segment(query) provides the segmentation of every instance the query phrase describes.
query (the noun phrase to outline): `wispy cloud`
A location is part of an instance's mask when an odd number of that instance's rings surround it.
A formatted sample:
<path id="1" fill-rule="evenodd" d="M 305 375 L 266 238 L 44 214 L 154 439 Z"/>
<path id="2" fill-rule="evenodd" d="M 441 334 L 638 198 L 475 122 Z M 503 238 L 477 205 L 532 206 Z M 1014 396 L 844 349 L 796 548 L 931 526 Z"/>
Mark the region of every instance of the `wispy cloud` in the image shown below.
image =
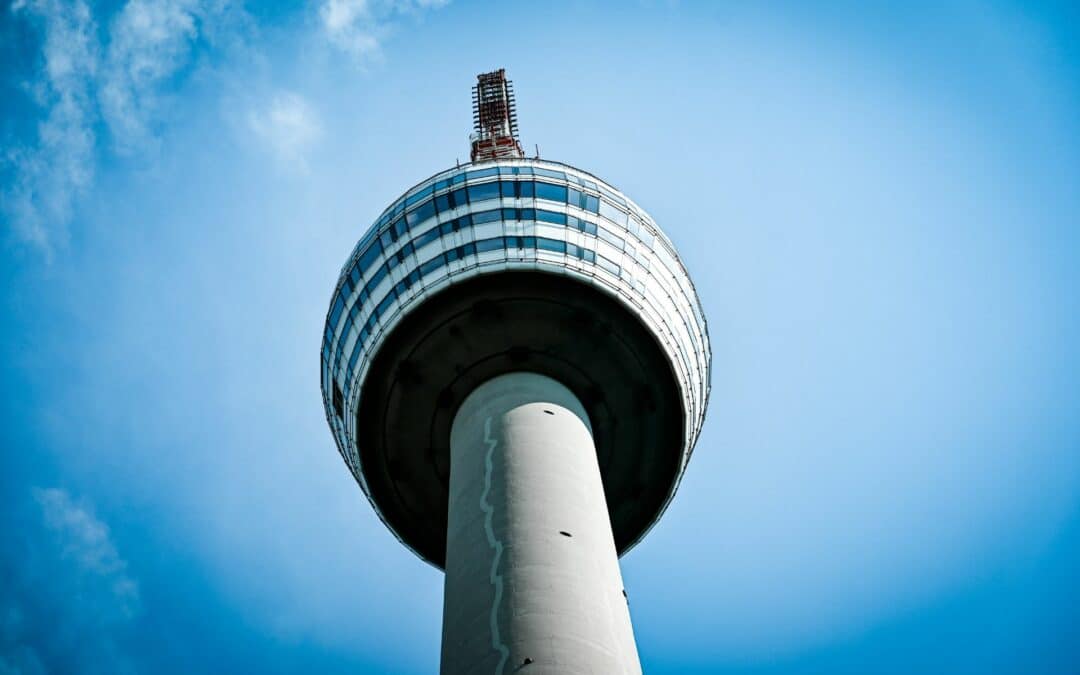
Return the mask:
<path id="1" fill-rule="evenodd" d="M 124 673 L 134 670 L 121 645 L 123 631 L 141 612 L 139 586 L 128 570 L 128 564 L 118 552 L 107 525 L 95 515 L 89 507 L 74 500 L 68 492 L 58 488 L 32 489 L 31 506 L 18 530 L 22 544 L 9 559 L 13 568 L 5 570 L 0 595 L 0 673 L 26 674 L 60 672 Z"/>
<path id="2" fill-rule="evenodd" d="M 130 153 L 154 139 L 147 125 L 156 118 L 159 104 L 157 91 L 160 84 L 175 73 L 188 61 L 192 42 L 199 36 L 196 21 L 197 3 L 191 0 L 130 0 L 113 20 L 110 27 L 110 38 L 98 95 L 103 115 L 115 146 L 121 153 Z"/>
<path id="3" fill-rule="evenodd" d="M 27 16 L 42 27 L 43 36 L 41 77 L 29 86 L 36 102 L 48 111 L 39 125 L 36 146 L 9 150 L 3 159 L 15 166 L 15 180 L 2 194 L 0 201 L 17 237 L 38 247 L 49 258 L 57 241 L 67 238 L 64 225 L 70 220 L 74 199 L 93 182 L 95 137 L 92 125 L 95 117 L 92 82 L 98 71 L 99 50 L 94 19 L 88 6 L 81 0 L 32 0 L 13 4 L 12 11 Z"/>
<path id="4" fill-rule="evenodd" d="M 127 574 L 127 563 L 120 556 L 112 540 L 107 525 L 84 506 L 77 504 L 66 491 L 57 488 L 33 489 L 33 496 L 40 509 L 43 525 L 52 536 L 62 560 L 71 564 L 76 574 L 103 589 L 111 607 L 119 618 L 129 619 L 140 611 L 139 585 Z"/>
<path id="5" fill-rule="evenodd" d="M 319 7 L 319 17 L 326 36 L 334 46 L 349 54 L 360 66 L 381 57 L 381 46 L 391 28 L 395 16 L 418 13 L 425 10 L 438 8 L 447 4 L 450 0 L 323 0 Z"/>
<path id="6" fill-rule="evenodd" d="M 95 130 L 103 121 L 117 153 L 129 155 L 147 150 L 157 140 L 151 126 L 160 118 L 160 91 L 191 59 L 192 46 L 207 23 L 228 14 L 218 3 L 193 0 L 128 0 L 108 23 L 107 40 L 101 40 L 98 20 L 85 0 L 19 0 L 10 6 L 13 14 L 39 29 L 42 36 L 40 69 L 29 78 L 25 86 L 43 111 L 36 138 L 6 151 L 2 159 L 11 167 L 12 181 L 0 191 L 0 208 L 17 239 L 37 247 L 47 259 L 67 238 L 76 200 L 93 185 L 100 144 Z"/>
<path id="7" fill-rule="evenodd" d="M 318 115 L 312 106 L 300 95 L 290 92 L 279 92 L 263 108 L 252 110 L 248 117 L 248 127 L 276 156 L 283 163 L 294 170 L 307 171 L 306 153 L 322 137 L 322 127 Z"/>

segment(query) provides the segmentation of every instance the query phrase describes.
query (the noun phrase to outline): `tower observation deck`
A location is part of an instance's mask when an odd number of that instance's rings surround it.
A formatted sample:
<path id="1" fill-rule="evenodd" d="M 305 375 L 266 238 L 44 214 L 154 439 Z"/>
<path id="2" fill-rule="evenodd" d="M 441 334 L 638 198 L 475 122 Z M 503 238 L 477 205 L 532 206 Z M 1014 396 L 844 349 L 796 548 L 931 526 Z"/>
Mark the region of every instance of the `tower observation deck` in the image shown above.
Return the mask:
<path id="1" fill-rule="evenodd" d="M 617 558 L 643 538 L 672 499 L 703 424 L 709 392 L 711 354 L 705 318 L 690 277 L 671 243 L 648 214 L 610 184 L 574 166 L 523 156 L 511 85 L 501 70 L 480 75 L 475 89 L 471 163 L 443 171 L 417 184 L 393 202 L 360 239 L 342 270 L 327 313 L 321 359 L 321 383 L 326 416 L 341 455 L 382 521 L 406 547 L 445 573 L 441 671 L 451 673 L 638 673 L 640 669 Z"/>

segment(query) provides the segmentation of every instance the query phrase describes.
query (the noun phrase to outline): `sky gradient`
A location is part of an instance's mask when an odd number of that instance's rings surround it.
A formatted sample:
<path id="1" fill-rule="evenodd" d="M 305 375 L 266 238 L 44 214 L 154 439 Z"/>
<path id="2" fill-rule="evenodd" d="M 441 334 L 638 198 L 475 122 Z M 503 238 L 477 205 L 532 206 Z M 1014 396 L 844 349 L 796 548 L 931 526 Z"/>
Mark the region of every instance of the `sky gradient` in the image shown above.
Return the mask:
<path id="1" fill-rule="evenodd" d="M 598 174 L 647 209 L 679 248 L 706 309 L 714 353 L 710 413 L 679 493 L 657 528 L 621 561 L 641 658 L 648 673 L 1076 673 L 1080 667 L 1080 71 L 1080 12 L 1068 3 L 805 3 L 557 2 L 547 6 L 428 0 L 349 0 L 245 5 L 216 0 L 23 1 L 0 8 L 0 526 L 0 673 L 429 673 L 438 664 L 443 576 L 400 546 L 375 515 L 336 452 L 321 409 L 318 356 L 327 303 L 347 253 L 383 208 L 411 185 L 467 156 L 474 75 L 503 66 L 515 82 L 524 147 Z"/>

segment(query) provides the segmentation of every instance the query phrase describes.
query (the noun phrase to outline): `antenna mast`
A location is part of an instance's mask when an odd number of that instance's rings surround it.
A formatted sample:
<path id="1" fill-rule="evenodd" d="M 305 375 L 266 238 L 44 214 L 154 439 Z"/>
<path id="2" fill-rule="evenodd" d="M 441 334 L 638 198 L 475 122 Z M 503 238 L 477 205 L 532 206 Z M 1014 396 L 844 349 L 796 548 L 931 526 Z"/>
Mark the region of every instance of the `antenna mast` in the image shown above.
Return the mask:
<path id="1" fill-rule="evenodd" d="M 504 69 L 477 75 L 478 82 L 473 88 L 473 104 L 474 132 L 471 136 L 471 160 L 475 162 L 509 158 L 523 158 L 524 154 L 518 138 L 516 106 L 511 82 L 506 79 Z"/>

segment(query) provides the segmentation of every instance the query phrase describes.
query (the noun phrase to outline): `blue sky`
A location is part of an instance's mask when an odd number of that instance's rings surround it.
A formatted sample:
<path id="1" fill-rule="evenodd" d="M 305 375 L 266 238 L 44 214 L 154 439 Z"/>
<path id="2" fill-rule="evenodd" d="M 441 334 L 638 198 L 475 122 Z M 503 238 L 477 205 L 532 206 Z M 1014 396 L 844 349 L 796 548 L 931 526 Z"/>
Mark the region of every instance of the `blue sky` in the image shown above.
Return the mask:
<path id="1" fill-rule="evenodd" d="M 549 4 L 384 0 L 240 5 L 218 0 L 23 1 L 5 4 L 0 15 L 0 502 L 0 673 L 427 672 L 437 668 L 442 577 L 402 548 L 381 525 L 338 457 L 324 420 L 318 385 L 318 351 L 326 306 L 344 257 L 381 209 L 410 185 L 466 157 L 474 74 L 505 66 L 516 83 L 524 144 L 612 181 L 651 213 L 680 248 L 706 308 L 715 354 L 710 414 L 679 494 L 651 536 L 622 560 L 641 657 L 649 673 L 1067 673 L 1080 663 L 1080 101 L 1080 14 L 1067 3 L 553 3 Z"/>

